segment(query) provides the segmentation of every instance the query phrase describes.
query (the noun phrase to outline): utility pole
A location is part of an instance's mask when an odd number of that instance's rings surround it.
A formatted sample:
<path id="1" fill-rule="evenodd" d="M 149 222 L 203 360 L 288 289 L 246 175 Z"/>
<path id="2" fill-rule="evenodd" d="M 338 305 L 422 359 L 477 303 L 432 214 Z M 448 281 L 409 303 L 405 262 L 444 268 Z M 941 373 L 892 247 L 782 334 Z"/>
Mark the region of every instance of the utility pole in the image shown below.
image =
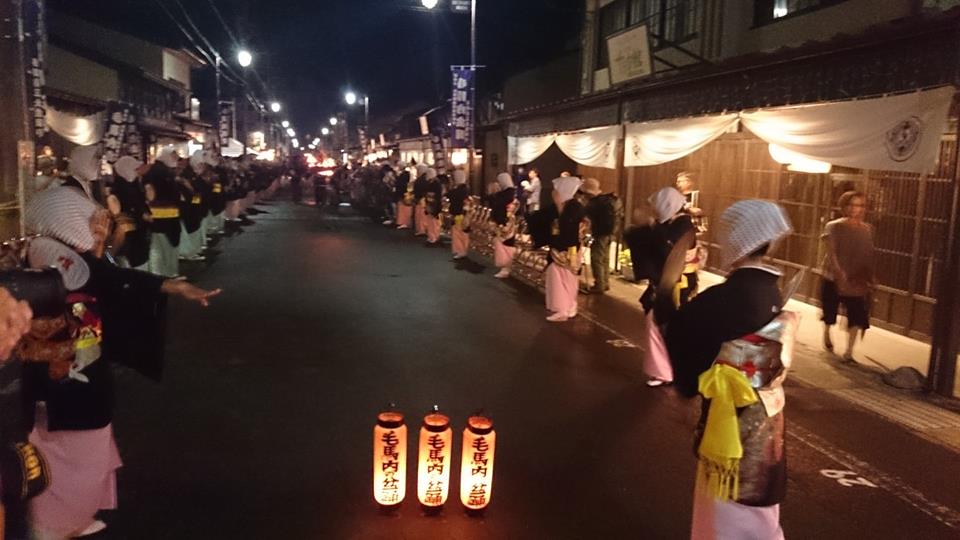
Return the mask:
<path id="1" fill-rule="evenodd" d="M 24 185 L 33 177 L 35 152 L 27 97 L 26 60 L 24 42 L 25 37 L 23 16 L 24 0 L 8 0 L 0 3 L 0 71 L 6 75 L 0 78 L 0 95 L 5 96 L 0 102 L 0 150 L 0 227 L 0 236 L 7 238 L 23 233 L 23 228 L 21 207 L 25 200 Z"/>
<path id="2" fill-rule="evenodd" d="M 476 139 L 477 132 L 476 125 L 477 116 L 476 112 L 477 72 L 477 63 L 476 54 L 477 50 L 476 13 L 476 0 L 471 0 L 471 9 L 470 16 L 471 20 L 470 37 L 470 52 L 471 56 L 470 60 L 471 78 L 471 107 L 470 111 L 471 119 L 471 127 L 470 142 L 468 150 L 468 162 L 470 167 L 471 185 L 476 186 L 478 177 L 475 157 Z"/>

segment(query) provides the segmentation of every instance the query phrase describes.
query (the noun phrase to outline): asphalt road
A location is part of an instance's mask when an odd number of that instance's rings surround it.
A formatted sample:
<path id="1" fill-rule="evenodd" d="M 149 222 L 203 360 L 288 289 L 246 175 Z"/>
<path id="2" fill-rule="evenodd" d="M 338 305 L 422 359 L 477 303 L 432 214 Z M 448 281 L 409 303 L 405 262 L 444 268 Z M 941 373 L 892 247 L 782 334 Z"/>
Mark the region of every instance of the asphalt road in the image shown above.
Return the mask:
<path id="1" fill-rule="evenodd" d="M 191 273 L 197 283 L 226 290 L 208 310 L 174 302 L 169 325 L 168 365 L 164 381 L 157 385 L 128 372 L 121 373 L 115 430 L 125 466 L 120 473 L 120 509 L 105 516 L 111 527 L 99 538 L 148 539 L 430 539 L 434 538 L 549 539 L 685 538 L 688 534 L 695 464 L 690 436 L 698 406 L 666 389 L 649 390 L 643 383 L 638 350 L 616 340 L 639 336 L 639 322 L 607 305 L 614 320 L 600 325 L 584 317 L 560 325 L 545 322 L 542 295 L 522 285 L 494 279 L 490 268 L 452 263 L 447 248 L 425 248 L 419 239 L 353 217 L 321 216 L 314 208 L 277 202 L 266 206 L 254 225 L 220 243 L 221 255 Z M 781 519 L 788 538 L 959 538 L 960 462 L 955 454 L 817 389 L 790 385 L 787 409 L 790 481 Z M 459 482 L 454 473 L 450 498 L 441 516 L 424 516 L 415 498 L 415 460 L 408 462 L 408 496 L 396 515 L 379 514 L 371 493 L 371 439 L 376 413 L 392 400 L 407 414 L 413 454 L 420 417 L 436 403 L 454 419 L 456 455 L 466 416 L 481 407 L 494 417 L 498 440 L 493 501 L 483 518 L 467 516 L 457 498 Z M 602 304 L 586 311 L 604 313 Z"/>

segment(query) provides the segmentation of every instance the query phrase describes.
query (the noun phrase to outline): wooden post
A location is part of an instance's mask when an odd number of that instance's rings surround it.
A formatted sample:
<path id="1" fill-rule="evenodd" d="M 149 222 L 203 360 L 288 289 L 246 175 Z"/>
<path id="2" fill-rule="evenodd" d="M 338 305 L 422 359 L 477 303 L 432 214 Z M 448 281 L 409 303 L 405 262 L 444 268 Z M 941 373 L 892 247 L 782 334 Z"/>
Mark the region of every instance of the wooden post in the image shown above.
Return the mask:
<path id="1" fill-rule="evenodd" d="M 21 149 L 24 141 L 31 141 L 30 120 L 28 115 L 22 20 L 22 0 L 0 1 L 0 71 L 6 75 L 0 78 L 0 95 L 5 96 L 0 102 L 0 124 L 3 128 L 0 132 L 0 196 L 7 202 L 15 201 L 22 205 L 21 173 L 22 169 Z M 6 238 L 20 233 L 19 219 L 7 219 L 5 215 L 0 226 L 0 236 Z"/>

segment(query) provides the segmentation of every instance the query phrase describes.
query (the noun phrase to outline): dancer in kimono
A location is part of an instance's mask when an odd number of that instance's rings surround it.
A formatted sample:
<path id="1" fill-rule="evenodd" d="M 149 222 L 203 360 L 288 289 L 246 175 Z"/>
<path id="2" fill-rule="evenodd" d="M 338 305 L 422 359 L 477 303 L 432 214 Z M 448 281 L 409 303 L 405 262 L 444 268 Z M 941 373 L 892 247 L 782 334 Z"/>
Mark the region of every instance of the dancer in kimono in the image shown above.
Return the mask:
<path id="1" fill-rule="evenodd" d="M 497 187 L 500 189 L 489 197 L 491 211 L 490 218 L 496 225 L 497 231 L 493 242 L 494 252 L 494 264 L 500 269 L 494 276 L 500 279 L 504 279 L 510 276 L 513 260 L 516 253 L 515 239 L 516 229 L 516 211 L 517 207 L 516 190 L 512 176 L 505 172 L 497 175 Z"/>
<path id="2" fill-rule="evenodd" d="M 779 521 L 779 505 L 785 497 L 787 474 L 784 446 L 784 395 L 782 384 L 791 363 L 794 337 L 798 321 L 795 313 L 781 311 L 785 301 L 777 285 L 781 272 L 765 264 L 763 258 L 792 228 L 783 210 L 771 202 L 747 199 L 734 204 L 721 215 L 718 239 L 721 246 L 721 265 L 730 271 L 726 282 L 708 289 L 675 312 L 658 313 L 658 319 L 667 322 L 666 343 L 674 370 L 676 388 L 683 396 L 702 396 L 702 410 L 695 437 L 698 461 L 691 539 L 700 540 L 754 538 L 772 540 L 784 538 Z M 671 304 L 658 302 L 658 307 Z"/>
<path id="3" fill-rule="evenodd" d="M 426 236 L 427 232 L 426 195 L 428 182 L 427 177 L 427 173 L 429 169 L 426 165 L 421 164 L 416 166 L 416 178 L 413 182 L 414 214 L 415 236 Z"/>
<path id="4" fill-rule="evenodd" d="M 451 228 L 451 248 L 454 261 L 468 257 L 470 242 L 470 237 L 464 226 L 464 219 L 466 212 L 466 204 L 469 197 L 469 189 L 466 184 L 467 178 L 465 171 L 458 169 L 453 172 L 453 187 L 447 195 L 450 202 L 450 212 L 453 217 L 453 224 Z"/>
<path id="5" fill-rule="evenodd" d="M 119 233 L 123 235 L 122 245 L 115 254 L 122 266 L 147 270 L 150 250 L 149 211 L 143 185 L 140 180 L 141 175 L 149 169 L 144 163 L 130 156 L 122 156 L 114 165 L 115 179 L 111 188 L 111 193 L 107 200 L 109 209 L 113 215 Z"/>
<path id="6" fill-rule="evenodd" d="M 427 245 L 436 245 L 440 239 L 441 229 L 440 215 L 442 210 L 443 184 L 435 169 L 429 168 L 426 174 L 427 184 L 424 199 L 424 206 L 426 217 Z"/>
<path id="7" fill-rule="evenodd" d="M 172 146 L 162 150 L 157 159 L 143 177 L 143 183 L 148 204 L 150 208 L 151 238 L 148 268 L 151 273 L 167 277 L 177 276 L 179 272 L 178 253 L 181 232 L 179 203 L 180 199 L 180 189 L 175 178 L 179 158 Z"/>
<path id="8" fill-rule="evenodd" d="M 206 291 L 180 280 L 173 280 L 114 265 L 102 258 L 110 221 L 109 213 L 72 188 L 60 187 L 35 195 L 23 213 L 28 232 L 43 235 L 30 241 L 27 258 L 32 268 L 57 268 L 68 292 L 62 316 L 35 318 L 30 332 L 18 346 L 18 356 L 25 361 L 23 389 L 27 402 L 34 404 L 30 442 L 39 449 L 50 467 L 52 483 L 47 490 L 30 502 L 32 538 L 56 540 L 96 533 L 106 526 L 94 518 L 97 510 L 116 508 L 115 470 L 121 466 L 112 431 L 114 383 L 110 362 L 118 362 L 151 376 L 158 377 L 162 358 L 162 315 L 166 294 L 177 295 L 204 305 L 220 291 Z"/>
<path id="9" fill-rule="evenodd" d="M 583 255 L 580 249 L 581 226 L 585 217 L 584 207 L 575 197 L 582 183 L 580 178 L 569 176 L 552 180 L 553 188 L 551 194 L 554 205 L 554 222 L 551 227 L 550 250 L 550 260 L 545 272 L 546 308 L 553 313 L 546 318 L 552 322 L 561 322 L 577 316 L 578 275 Z"/>
<path id="10" fill-rule="evenodd" d="M 410 171 L 405 168 L 396 178 L 394 186 L 394 197 L 397 208 L 397 214 L 396 223 L 397 229 L 401 230 L 410 228 L 412 224 L 413 208 L 413 201 Z"/>

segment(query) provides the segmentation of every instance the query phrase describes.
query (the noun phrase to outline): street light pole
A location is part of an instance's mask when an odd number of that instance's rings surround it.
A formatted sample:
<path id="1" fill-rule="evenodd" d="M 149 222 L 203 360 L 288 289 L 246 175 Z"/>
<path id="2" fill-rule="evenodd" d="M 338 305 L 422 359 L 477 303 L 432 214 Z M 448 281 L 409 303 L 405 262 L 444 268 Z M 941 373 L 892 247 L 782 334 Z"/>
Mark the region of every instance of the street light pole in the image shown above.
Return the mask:
<path id="1" fill-rule="evenodd" d="M 470 144 L 468 150 L 468 161 L 470 169 L 471 180 L 471 184 L 476 185 L 476 177 L 474 169 L 475 162 L 476 134 L 476 113 L 477 69 L 476 50 L 477 46 L 476 25 L 476 0 L 471 0 L 471 27 L 470 31 L 471 49 L 471 111 L 471 125 Z"/>
<path id="2" fill-rule="evenodd" d="M 220 108 L 221 92 L 221 58 L 219 54 L 215 52 L 215 84 L 216 92 L 215 107 L 216 129 L 216 134 L 217 140 L 216 144 L 217 152 L 217 156 L 222 155 L 222 141 L 220 138 L 220 120 L 221 112 Z"/>

